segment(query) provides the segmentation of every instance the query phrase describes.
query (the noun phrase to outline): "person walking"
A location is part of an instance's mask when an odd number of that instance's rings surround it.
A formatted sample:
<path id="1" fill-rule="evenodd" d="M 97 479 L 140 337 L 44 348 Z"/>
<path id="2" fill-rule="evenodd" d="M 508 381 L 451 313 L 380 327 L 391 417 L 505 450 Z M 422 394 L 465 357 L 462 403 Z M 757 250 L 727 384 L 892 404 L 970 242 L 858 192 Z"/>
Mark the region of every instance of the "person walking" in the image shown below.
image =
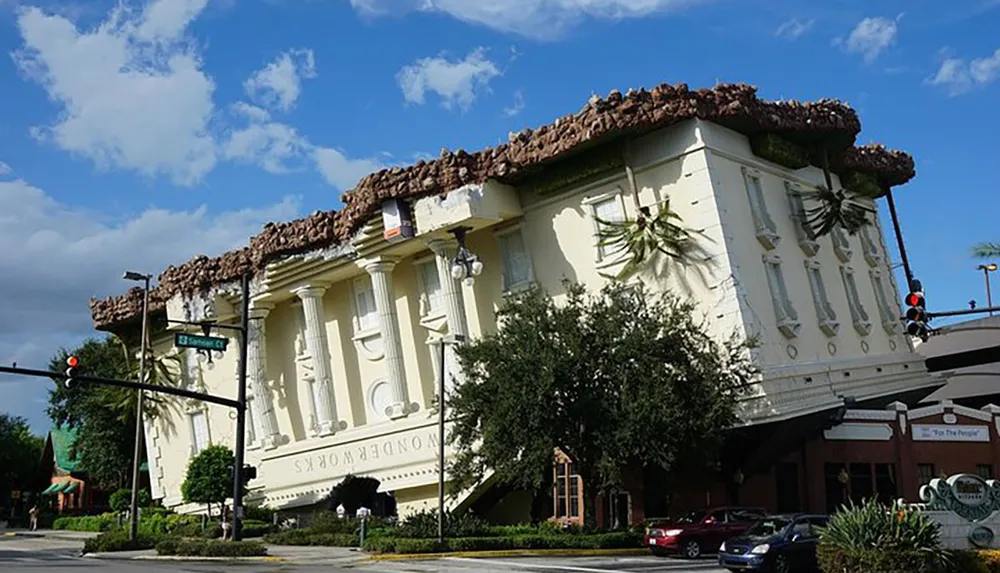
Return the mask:
<path id="1" fill-rule="evenodd" d="M 231 539 L 232 528 L 232 524 L 231 520 L 232 514 L 230 509 L 227 504 L 223 509 L 222 516 L 222 521 L 221 525 L 222 529 L 222 539 L 225 541 Z"/>
<path id="2" fill-rule="evenodd" d="M 38 522 L 39 510 L 37 505 L 33 505 L 29 512 L 30 531 L 36 531 L 38 526 Z"/>

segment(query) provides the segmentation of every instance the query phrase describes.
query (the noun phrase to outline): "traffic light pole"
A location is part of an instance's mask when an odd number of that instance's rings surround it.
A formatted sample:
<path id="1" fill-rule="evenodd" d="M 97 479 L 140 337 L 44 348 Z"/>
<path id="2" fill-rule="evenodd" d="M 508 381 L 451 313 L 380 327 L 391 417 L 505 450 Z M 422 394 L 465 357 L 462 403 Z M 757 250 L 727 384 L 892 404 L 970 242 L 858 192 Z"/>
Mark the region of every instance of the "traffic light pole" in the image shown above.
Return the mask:
<path id="1" fill-rule="evenodd" d="M 239 362 L 237 403 L 235 407 L 237 415 L 236 444 L 233 492 L 234 506 L 232 528 L 234 540 L 241 540 L 242 536 L 243 506 L 243 477 L 245 454 L 246 394 L 248 361 L 249 307 L 250 301 L 249 274 L 244 274 L 242 278 L 241 291 L 242 299 L 240 355 Z"/>

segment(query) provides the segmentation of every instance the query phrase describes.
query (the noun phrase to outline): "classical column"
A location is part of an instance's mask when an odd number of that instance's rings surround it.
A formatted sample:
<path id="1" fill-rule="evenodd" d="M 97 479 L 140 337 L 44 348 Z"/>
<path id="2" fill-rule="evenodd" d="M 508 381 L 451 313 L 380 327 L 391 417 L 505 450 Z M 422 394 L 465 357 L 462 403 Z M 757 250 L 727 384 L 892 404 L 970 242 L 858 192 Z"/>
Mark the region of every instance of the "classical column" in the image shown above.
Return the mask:
<path id="1" fill-rule="evenodd" d="M 468 337 L 468 333 L 464 302 L 459 282 L 452 277 L 451 272 L 452 261 L 457 252 L 457 243 L 451 240 L 438 239 L 427 242 L 429 247 L 435 255 L 436 265 L 438 272 L 442 300 L 444 304 L 449 334 Z M 456 383 L 462 381 L 462 373 L 459 366 L 454 344 L 449 344 L 446 349 L 446 355 L 447 363 L 452 365 L 451 375 Z M 439 348 L 436 355 L 436 362 L 440 362 Z M 450 377 L 447 381 L 449 387 L 453 383 Z M 446 365 L 442 364 L 441 369 Z"/>
<path id="2" fill-rule="evenodd" d="M 389 417 L 394 419 L 406 416 L 409 412 L 409 401 L 398 320 L 396 312 L 392 275 L 396 260 L 384 257 L 362 261 L 362 266 L 371 276 L 374 296 L 378 315 L 387 373 L 392 393 L 392 404 L 388 413 Z"/>
<path id="3" fill-rule="evenodd" d="M 318 435 L 323 436 L 333 435 L 339 428 L 330 361 L 329 347 L 322 299 L 327 288 L 319 286 L 307 286 L 293 291 L 302 301 L 305 323 L 305 332 L 306 344 L 311 358 L 315 380 L 312 384 L 317 384 L 319 391 L 314 394 L 316 398 L 315 411 Z"/>
<path id="4" fill-rule="evenodd" d="M 265 320 L 270 311 L 269 307 L 258 307 L 250 309 L 248 336 L 248 380 L 250 389 L 254 397 L 254 414 L 257 419 L 255 426 L 261 432 L 256 437 L 265 449 L 274 449 L 278 444 L 279 436 L 277 420 L 271 393 L 267 383 L 266 370 L 266 355 Z"/>

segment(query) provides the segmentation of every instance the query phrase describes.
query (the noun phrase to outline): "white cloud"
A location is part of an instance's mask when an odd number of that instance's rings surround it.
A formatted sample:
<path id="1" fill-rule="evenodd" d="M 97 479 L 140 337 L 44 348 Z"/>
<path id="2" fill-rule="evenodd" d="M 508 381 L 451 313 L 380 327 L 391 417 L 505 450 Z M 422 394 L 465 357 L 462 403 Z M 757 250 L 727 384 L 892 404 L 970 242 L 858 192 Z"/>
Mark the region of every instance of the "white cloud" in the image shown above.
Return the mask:
<path id="1" fill-rule="evenodd" d="M 384 167 L 383 163 L 374 158 L 353 159 L 346 156 L 341 150 L 325 147 L 315 147 L 312 151 L 314 160 L 318 169 L 328 183 L 337 188 L 343 190 L 351 189 L 361 178 Z"/>
<path id="2" fill-rule="evenodd" d="M 2 161 L 0 161 L 0 176 L 4 176 L 8 175 L 13 172 L 12 171 L 12 170 L 8 164 Z"/>
<path id="3" fill-rule="evenodd" d="M 64 205 L 22 179 L 0 182 L 0 243 L 7 247 L 0 250 L 0 300 L 17 302 L 6 306 L 0 316 L 0 363 L 45 368 L 48 359 L 61 346 L 70 346 L 93 334 L 88 305 L 89 297 L 118 294 L 127 286 L 119 279 L 125 269 L 154 272 L 202 253 L 211 256 L 244 244 L 269 221 L 292 219 L 300 214 L 299 198 L 288 198 L 274 205 L 212 214 L 205 206 L 187 212 L 152 208 L 132 218 L 112 221 L 99 212 Z M 0 402 L 12 413 L 29 416 L 38 424 L 39 401 L 46 399 L 47 383 L 0 375 Z"/>
<path id="4" fill-rule="evenodd" d="M 282 54 L 274 61 L 256 72 L 244 82 L 244 88 L 249 97 L 264 105 L 284 111 L 289 111 L 301 94 L 301 89 L 302 80 L 316 77 L 315 59 L 313 51 L 309 49 L 289 50 Z"/>
<path id="5" fill-rule="evenodd" d="M 871 63 L 889 47 L 894 43 L 898 30 L 898 21 L 901 16 L 893 20 L 881 17 L 865 18 L 859 22 L 846 39 L 838 39 L 834 42 L 841 46 L 846 52 L 851 53 L 861 54 L 866 63 Z"/>
<path id="6" fill-rule="evenodd" d="M 973 59 L 969 62 L 959 58 L 948 58 L 944 59 L 935 75 L 926 81 L 931 85 L 946 88 L 950 95 L 960 95 L 989 84 L 1000 78 L 1000 49 L 997 49 L 992 55 Z"/>
<path id="7" fill-rule="evenodd" d="M 186 33 L 187 26 L 200 14 L 208 0 L 155 0 L 136 13 L 119 3 L 99 26 L 83 31 L 65 17 L 31 7 L 20 10 L 17 22 L 24 44 L 13 56 L 22 73 L 38 82 L 61 109 L 56 124 L 34 129 L 34 133 L 64 150 L 88 158 L 101 167 L 131 169 L 149 176 L 166 175 L 179 184 L 194 184 L 215 167 L 217 150 L 209 127 L 214 110 L 214 82 L 202 69 L 201 58 Z"/>
<path id="8" fill-rule="evenodd" d="M 511 106 L 504 108 L 504 114 L 510 117 L 518 115 L 525 108 L 525 103 L 522 90 L 517 90 L 514 95 L 514 100 Z"/>
<path id="9" fill-rule="evenodd" d="M 374 16 L 394 15 L 411 11 L 442 12 L 463 21 L 538 39 L 553 39 L 561 36 L 568 30 L 588 18 L 616 20 L 644 17 L 653 14 L 673 11 L 693 5 L 704 4 L 711 0 L 498 0 L 482 1 L 460 0 L 350 0 L 352 6 L 363 15 Z"/>
<path id="10" fill-rule="evenodd" d="M 463 60 L 448 60 L 444 55 L 431 58 L 422 58 L 411 64 L 403 67 L 397 75 L 397 81 L 408 103 L 425 104 L 426 92 L 433 92 L 440 95 L 442 106 L 449 110 L 457 105 L 462 110 L 468 109 L 477 97 L 489 89 L 489 81 L 502 74 L 494 62 L 486 58 L 484 48 L 477 48 L 469 53 Z"/>
<path id="11" fill-rule="evenodd" d="M 782 37 L 792 40 L 797 39 L 811 30 L 815 23 L 815 19 L 805 20 L 794 18 L 782 23 L 775 31 L 775 36 Z"/>

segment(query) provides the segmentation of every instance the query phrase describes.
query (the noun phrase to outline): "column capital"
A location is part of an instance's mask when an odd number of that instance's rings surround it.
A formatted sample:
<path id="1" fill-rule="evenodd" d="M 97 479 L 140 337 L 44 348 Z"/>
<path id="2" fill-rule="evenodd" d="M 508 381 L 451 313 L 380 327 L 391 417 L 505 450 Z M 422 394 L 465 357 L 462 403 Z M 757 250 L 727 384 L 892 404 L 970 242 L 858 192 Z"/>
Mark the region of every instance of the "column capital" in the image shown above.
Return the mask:
<path id="1" fill-rule="evenodd" d="M 436 255 L 449 258 L 457 251 L 457 241 L 453 239 L 443 238 L 431 238 L 431 239 L 426 240 L 427 247 Z"/>
<path id="2" fill-rule="evenodd" d="M 398 257 L 381 256 L 358 260 L 357 263 L 360 267 L 371 274 L 380 273 L 386 273 L 391 272 L 399 261 Z"/>
<path id="3" fill-rule="evenodd" d="M 321 298 L 325 293 L 328 288 L 328 285 L 320 283 L 312 283 L 292 289 L 291 292 L 296 295 L 299 299 L 316 298 Z"/>
<path id="4" fill-rule="evenodd" d="M 249 319 L 262 319 L 266 318 L 274 307 L 274 304 L 268 303 L 252 302 L 249 311 Z"/>

